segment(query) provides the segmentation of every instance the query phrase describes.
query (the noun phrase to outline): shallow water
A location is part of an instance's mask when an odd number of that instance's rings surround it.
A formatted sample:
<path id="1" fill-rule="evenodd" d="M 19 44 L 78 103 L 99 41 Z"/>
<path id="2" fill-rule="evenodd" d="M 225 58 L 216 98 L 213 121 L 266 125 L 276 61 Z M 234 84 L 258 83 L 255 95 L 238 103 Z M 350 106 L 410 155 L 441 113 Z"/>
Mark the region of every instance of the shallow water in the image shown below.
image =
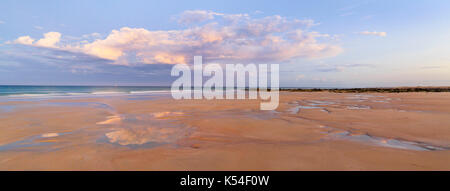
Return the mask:
<path id="1" fill-rule="evenodd" d="M 347 109 L 356 110 L 360 110 L 371 109 L 371 107 L 370 106 L 360 105 L 353 105 L 351 106 L 347 106 Z"/>
<path id="2" fill-rule="evenodd" d="M 449 149 L 425 143 L 419 142 L 407 141 L 395 139 L 387 138 L 372 136 L 368 134 L 355 134 L 349 131 L 344 130 L 340 130 L 335 128 L 325 126 L 321 126 L 321 128 L 326 129 L 329 137 L 333 139 L 340 139 L 358 142 L 379 146 L 394 148 L 401 149 L 421 151 L 445 150 Z"/>
<path id="3" fill-rule="evenodd" d="M 115 110 L 114 109 L 113 107 L 107 104 L 98 102 L 50 102 L 48 103 L 43 104 L 45 105 L 62 106 L 77 106 L 88 107 L 92 107 L 96 108 L 105 109 L 111 111 Z"/>
<path id="4" fill-rule="evenodd" d="M 117 122 L 111 124 L 105 123 L 99 125 L 104 125 L 113 126 L 112 130 L 107 133 L 100 140 L 101 143 L 103 139 L 107 142 L 115 145 L 124 146 L 131 148 L 149 148 L 166 144 L 174 143 L 179 139 L 187 137 L 191 132 L 192 128 L 186 126 L 176 122 L 176 119 L 169 119 L 167 118 L 183 116 L 181 112 L 157 112 L 159 113 L 147 114 L 122 114 Z"/>
<path id="5" fill-rule="evenodd" d="M 311 100 L 307 102 L 311 102 L 307 104 L 313 106 L 326 106 L 336 104 L 336 102 L 332 101 L 323 101 Z"/>
<path id="6" fill-rule="evenodd" d="M 9 112 L 13 111 L 16 107 L 15 105 L 0 105 L 0 112 Z"/>
<path id="7" fill-rule="evenodd" d="M 69 134 L 71 133 L 67 132 L 64 132 L 66 133 L 48 133 L 48 135 L 53 135 L 51 136 L 44 136 L 47 134 L 37 135 L 33 136 L 25 138 L 25 139 L 6 144 L 2 145 L 0 145 L 0 152 L 2 151 L 17 150 L 26 151 L 24 150 L 31 151 L 42 150 L 46 150 L 57 149 L 54 147 L 48 147 L 57 143 L 53 142 L 49 142 L 45 141 L 46 139 L 64 135 Z M 57 136 L 54 135 L 57 134 Z"/>
<path id="8" fill-rule="evenodd" d="M 325 107 L 311 106 L 299 105 L 298 102 L 293 103 L 297 106 L 291 107 L 293 108 L 288 109 L 288 112 L 291 114 L 295 114 L 299 113 L 301 109 L 321 109 Z"/>

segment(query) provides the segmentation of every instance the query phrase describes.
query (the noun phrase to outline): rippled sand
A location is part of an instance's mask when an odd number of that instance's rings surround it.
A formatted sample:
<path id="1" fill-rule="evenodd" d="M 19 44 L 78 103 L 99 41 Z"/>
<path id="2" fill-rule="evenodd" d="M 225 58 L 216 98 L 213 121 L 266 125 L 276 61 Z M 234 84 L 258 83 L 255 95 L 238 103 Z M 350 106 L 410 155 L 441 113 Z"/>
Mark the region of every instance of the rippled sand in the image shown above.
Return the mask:
<path id="1" fill-rule="evenodd" d="M 168 96 L 155 97 L 142 95 L 81 98 L 33 99 L 1 99 L 0 104 L 0 170 L 450 170 L 450 93 L 373 93 L 365 94 L 316 92 L 312 93 L 300 92 L 281 92 L 280 105 L 276 111 L 259 111 L 259 100 L 173 100 Z"/>

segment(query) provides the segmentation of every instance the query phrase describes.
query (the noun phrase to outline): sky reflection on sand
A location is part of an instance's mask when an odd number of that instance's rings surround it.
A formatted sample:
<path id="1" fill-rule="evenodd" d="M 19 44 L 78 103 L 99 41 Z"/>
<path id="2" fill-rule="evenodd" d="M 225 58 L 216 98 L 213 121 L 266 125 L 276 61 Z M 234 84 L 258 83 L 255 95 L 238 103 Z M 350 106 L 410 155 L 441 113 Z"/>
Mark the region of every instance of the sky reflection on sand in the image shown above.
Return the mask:
<path id="1" fill-rule="evenodd" d="M 287 104 L 290 105 L 294 105 L 286 110 L 289 114 L 295 114 L 301 117 L 302 109 L 319 109 L 321 111 L 329 114 L 333 112 L 329 109 L 338 109 L 337 112 L 343 110 L 365 110 L 374 109 L 368 105 L 360 105 L 360 102 L 383 104 L 389 104 L 393 100 L 400 101 L 400 98 L 387 98 L 384 96 L 365 94 L 356 94 L 354 95 L 346 96 L 345 99 L 317 100 L 308 100 L 292 101 Z M 327 130 L 327 135 L 328 139 L 333 139 L 346 140 L 354 142 L 358 142 L 375 146 L 379 146 L 393 148 L 410 150 L 421 151 L 443 150 L 447 150 L 450 148 L 428 144 L 423 142 L 407 141 L 396 139 L 378 137 L 372 136 L 366 133 L 356 134 L 346 130 L 342 130 L 321 125 L 320 127 Z M 404 110 L 395 110 L 399 112 L 407 112 Z M 345 100 L 352 100 L 353 103 Z"/>
<path id="2" fill-rule="evenodd" d="M 56 141 L 51 141 L 47 138 L 51 138 L 56 137 L 62 135 L 71 134 L 68 132 L 64 133 L 45 133 L 41 135 L 38 135 L 25 138 L 25 139 L 6 144 L 2 145 L 0 145 L 0 151 L 14 150 L 19 151 L 35 151 L 44 150 L 51 151 L 52 149 L 56 149 L 60 147 L 56 145 L 55 146 Z"/>
<path id="3" fill-rule="evenodd" d="M 394 139 L 373 136 L 366 134 L 359 134 L 344 130 L 341 130 L 334 128 L 326 126 L 319 126 L 319 127 L 327 130 L 328 138 L 333 139 L 338 139 L 359 142 L 372 145 L 401 149 L 421 151 L 446 150 L 449 148 L 445 148 L 424 143 Z"/>
<path id="4" fill-rule="evenodd" d="M 247 153 L 257 152 L 252 157 L 265 163 L 272 161 L 275 166 L 285 164 L 295 168 L 295 163 L 289 163 L 290 157 L 285 158 L 281 156 L 294 156 L 295 161 L 307 161 L 314 163 L 321 160 L 333 164 L 336 158 L 345 157 L 342 161 L 358 160 L 359 149 L 364 149 L 364 153 L 372 153 L 376 156 L 381 156 L 386 152 L 392 152 L 390 156 L 416 154 L 435 164 L 444 157 L 449 148 L 447 138 L 432 132 L 446 132 L 445 129 L 434 130 L 434 119 L 445 124 L 446 111 L 439 107 L 422 107 L 403 101 L 408 98 L 403 96 L 401 101 L 383 102 L 374 102 L 374 100 L 388 100 L 377 96 L 370 96 L 361 103 L 356 99 L 347 99 L 348 94 L 314 93 L 308 94 L 290 93 L 281 98 L 280 108 L 276 111 L 261 111 L 258 107 L 247 102 L 236 104 L 234 100 L 212 101 L 175 101 L 171 99 L 137 100 L 128 100 L 134 96 L 94 99 L 72 99 L 38 100 L 30 102 L 9 102 L 15 108 L 8 112 L 0 112 L 3 121 L 0 125 L 0 169 L 13 166 L 20 168 L 22 164 L 14 162 L 13 158 L 31 165 L 37 158 L 42 158 L 39 164 L 57 158 L 63 161 L 71 161 L 71 164 L 87 164 L 98 165 L 97 162 L 105 163 L 104 170 L 119 167 L 123 169 L 135 169 L 125 165 L 132 161 L 158 162 L 166 160 L 165 156 L 170 156 L 177 160 L 186 157 L 191 161 L 201 161 L 202 165 L 210 159 L 215 161 L 216 156 L 222 158 L 248 156 Z M 351 109 L 347 106 L 370 106 L 370 110 Z M 413 109 L 428 109 L 436 112 L 408 112 Z M 324 150 L 330 153 L 329 158 L 320 154 Z M 388 94 L 392 100 L 397 100 L 397 94 Z M 332 155 L 331 152 L 346 153 L 346 155 Z M 171 154 L 159 156 L 160 152 Z M 409 158 L 402 158 L 397 161 L 405 161 Z M 372 165 L 373 161 L 363 163 Z M 307 154 L 311 160 L 303 157 Z M 428 159 L 437 156 L 436 160 Z M 198 163 L 189 165 L 196 167 Z M 316 127 L 323 124 L 322 128 Z M 125 162 L 120 164 L 115 161 Z M 266 153 L 267 149 L 273 149 Z"/>
<path id="5" fill-rule="evenodd" d="M 16 106 L 14 105 L 0 105 L 0 112 L 9 112 L 13 110 Z"/>
<path id="6" fill-rule="evenodd" d="M 135 115 L 131 114 L 126 114 L 109 116 L 107 120 L 96 123 L 99 125 L 113 125 L 114 130 L 105 134 L 105 135 L 109 142 L 124 146 L 131 146 L 136 149 L 140 144 L 144 147 L 148 147 L 150 142 L 152 146 L 170 143 L 173 143 L 182 138 L 188 136 L 190 132 L 189 128 L 175 122 L 172 118 L 182 116 L 183 112 L 173 112 L 168 111 L 164 112 L 159 112 L 148 114 Z"/>

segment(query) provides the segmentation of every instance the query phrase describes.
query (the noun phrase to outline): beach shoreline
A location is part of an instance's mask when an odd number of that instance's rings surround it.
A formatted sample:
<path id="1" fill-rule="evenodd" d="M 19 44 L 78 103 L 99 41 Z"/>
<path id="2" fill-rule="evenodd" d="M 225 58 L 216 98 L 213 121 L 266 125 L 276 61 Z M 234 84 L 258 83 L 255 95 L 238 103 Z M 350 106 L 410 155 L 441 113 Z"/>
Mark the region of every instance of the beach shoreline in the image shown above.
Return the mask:
<path id="1" fill-rule="evenodd" d="M 408 92 L 397 94 L 372 92 L 368 93 L 340 93 L 324 91 L 312 92 L 300 92 L 280 91 L 280 106 L 274 111 L 259 111 L 260 100 L 173 100 L 169 94 L 163 95 L 146 94 L 130 95 L 78 97 L 3 99 L 0 103 L 0 170 L 450 170 L 450 119 L 450 92 Z"/>

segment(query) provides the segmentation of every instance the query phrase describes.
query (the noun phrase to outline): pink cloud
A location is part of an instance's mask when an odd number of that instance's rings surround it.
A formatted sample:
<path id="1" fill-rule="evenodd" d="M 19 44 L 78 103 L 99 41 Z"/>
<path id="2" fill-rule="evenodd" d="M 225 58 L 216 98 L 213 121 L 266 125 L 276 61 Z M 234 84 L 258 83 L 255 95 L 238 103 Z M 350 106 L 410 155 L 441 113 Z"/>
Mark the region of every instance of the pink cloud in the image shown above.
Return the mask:
<path id="1" fill-rule="evenodd" d="M 226 14 L 200 10 L 186 11 L 179 17 L 180 22 L 191 24 L 208 21 L 200 25 L 190 26 L 180 30 L 149 30 L 142 28 L 134 28 L 124 27 L 118 30 L 113 30 L 105 39 L 99 38 L 88 42 L 84 41 L 61 44 L 59 39 L 62 36 L 58 33 L 46 33 L 44 38 L 34 43 L 30 37 L 19 37 L 24 43 L 76 52 L 80 52 L 101 58 L 111 60 L 113 64 L 129 65 L 138 64 L 189 64 L 194 55 L 201 55 L 209 61 L 219 61 L 228 62 L 232 61 L 245 62 L 275 62 L 286 61 L 297 58 L 320 58 L 334 56 L 342 51 L 341 47 L 328 43 L 320 42 L 328 40 L 330 35 L 308 30 L 317 23 L 311 20 L 288 19 L 278 15 L 260 18 L 252 18 L 246 14 Z"/>
<path id="2" fill-rule="evenodd" d="M 370 35 L 384 37 L 388 34 L 385 32 L 369 31 L 362 31 L 364 32 L 359 32 L 359 34 L 366 35 Z"/>

